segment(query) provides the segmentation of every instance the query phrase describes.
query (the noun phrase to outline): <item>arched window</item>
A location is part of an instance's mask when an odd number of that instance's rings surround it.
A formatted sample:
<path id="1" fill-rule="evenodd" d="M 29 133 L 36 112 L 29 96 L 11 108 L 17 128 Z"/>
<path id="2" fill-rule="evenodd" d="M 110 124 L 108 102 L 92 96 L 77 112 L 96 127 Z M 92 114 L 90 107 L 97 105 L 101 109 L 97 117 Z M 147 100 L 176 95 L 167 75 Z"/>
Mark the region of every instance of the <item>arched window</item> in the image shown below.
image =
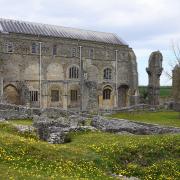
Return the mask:
<path id="1" fill-rule="evenodd" d="M 53 45 L 53 55 L 57 55 L 57 45 Z"/>
<path id="2" fill-rule="evenodd" d="M 72 48 L 72 57 L 76 57 L 76 55 L 77 51 L 76 53 L 77 49 L 76 48 Z"/>
<path id="3" fill-rule="evenodd" d="M 108 100 L 111 99 L 111 89 L 107 88 L 103 90 L 103 98 L 104 100 Z"/>
<path id="4" fill-rule="evenodd" d="M 37 53 L 36 43 L 32 43 L 31 51 L 33 54 Z"/>
<path id="5" fill-rule="evenodd" d="M 79 77 L 79 68 L 75 66 L 74 66 L 70 68 L 69 71 L 69 78 L 74 79 L 80 78 Z"/>
<path id="6" fill-rule="evenodd" d="M 112 70 L 110 68 L 106 68 L 105 70 L 104 68 L 104 79 L 108 80 L 111 79 L 112 79 Z"/>
<path id="7" fill-rule="evenodd" d="M 7 45 L 7 51 L 8 53 L 12 53 L 14 49 L 13 47 L 13 43 L 11 42 L 10 41 Z"/>

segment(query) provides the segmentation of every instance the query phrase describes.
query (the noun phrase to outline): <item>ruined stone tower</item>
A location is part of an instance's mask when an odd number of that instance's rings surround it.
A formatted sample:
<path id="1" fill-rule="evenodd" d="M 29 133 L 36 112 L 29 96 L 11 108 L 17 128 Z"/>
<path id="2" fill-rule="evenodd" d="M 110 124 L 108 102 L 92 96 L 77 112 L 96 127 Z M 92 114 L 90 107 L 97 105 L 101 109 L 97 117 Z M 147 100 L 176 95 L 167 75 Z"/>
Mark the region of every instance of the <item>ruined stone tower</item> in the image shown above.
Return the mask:
<path id="1" fill-rule="evenodd" d="M 172 72 L 172 81 L 173 79 L 172 83 L 173 89 L 172 88 L 173 92 L 173 95 L 175 102 L 180 102 L 180 65 L 176 65 Z"/>
<path id="2" fill-rule="evenodd" d="M 149 79 L 148 90 L 148 101 L 150 105 L 159 105 L 159 101 L 160 83 L 160 77 L 163 69 L 162 67 L 162 63 L 163 57 L 160 51 L 154 51 L 156 52 L 152 52 L 149 59 L 149 66 L 146 70 L 148 74 Z"/>

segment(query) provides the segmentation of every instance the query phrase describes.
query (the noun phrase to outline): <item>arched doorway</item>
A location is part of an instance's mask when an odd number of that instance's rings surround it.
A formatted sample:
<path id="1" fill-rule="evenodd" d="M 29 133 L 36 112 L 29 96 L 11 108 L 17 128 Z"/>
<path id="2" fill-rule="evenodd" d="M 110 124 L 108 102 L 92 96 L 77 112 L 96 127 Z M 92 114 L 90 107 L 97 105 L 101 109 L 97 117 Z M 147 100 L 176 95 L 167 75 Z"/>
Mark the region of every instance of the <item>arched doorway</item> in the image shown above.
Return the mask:
<path id="1" fill-rule="evenodd" d="M 7 85 L 4 89 L 4 94 L 5 100 L 8 102 L 6 103 L 15 104 L 19 105 L 20 103 L 20 97 L 16 87 L 12 85 Z"/>
<path id="2" fill-rule="evenodd" d="M 121 85 L 120 87 L 119 85 L 118 92 L 118 107 L 126 107 L 128 104 L 128 94 L 129 86 L 127 85 Z"/>
<path id="3" fill-rule="evenodd" d="M 113 103 L 112 90 L 111 86 L 105 86 L 103 89 L 103 108 L 106 109 L 112 109 L 113 107 Z"/>

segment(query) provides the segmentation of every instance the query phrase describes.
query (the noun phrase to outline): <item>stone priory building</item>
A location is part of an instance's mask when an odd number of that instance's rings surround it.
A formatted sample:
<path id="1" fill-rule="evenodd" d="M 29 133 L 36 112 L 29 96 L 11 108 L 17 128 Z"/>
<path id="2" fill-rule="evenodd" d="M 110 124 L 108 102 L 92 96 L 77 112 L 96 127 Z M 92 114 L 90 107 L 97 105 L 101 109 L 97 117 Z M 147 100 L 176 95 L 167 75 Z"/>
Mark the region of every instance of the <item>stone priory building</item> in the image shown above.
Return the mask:
<path id="1" fill-rule="evenodd" d="M 128 106 L 136 103 L 138 95 L 138 78 L 136 57 L 131 47 L 115 34 L 63 27 L 59 26 L 5 19 L 0 19 L 0 71 L 1 81 L 0 86 L 1 92 L 1 100 L 11 104 L 26 105 L 33 107 L 39 107 L 43 108 L 50 107 L 56 107 L 66 109 L 88 111 L 114 109 Z"/>

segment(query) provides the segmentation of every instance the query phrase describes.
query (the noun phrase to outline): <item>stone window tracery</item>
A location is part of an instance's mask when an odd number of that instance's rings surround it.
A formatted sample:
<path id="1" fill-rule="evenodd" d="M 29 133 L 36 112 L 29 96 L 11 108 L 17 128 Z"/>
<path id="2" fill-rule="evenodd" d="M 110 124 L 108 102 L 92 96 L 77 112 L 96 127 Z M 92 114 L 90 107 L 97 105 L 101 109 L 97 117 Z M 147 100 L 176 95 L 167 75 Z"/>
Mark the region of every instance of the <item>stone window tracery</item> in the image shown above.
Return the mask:
<path id="1" fill-rule="evenodd" d="M 71 90 L 70 94 L 71 100 L 72 101 L 77 101 L 78 97 L 78 95 L 77 90 Z"/>
<path id="2" fill-rule="evenodd" d="M 76 57 L 77 53 L 77 49 L 76 48 L 72 48 L 72 57 Z"/>
<path id="3" fill-rule="evenodd" d="M 112 99 L 111 98 L 111 89 L 107 88 L 106 87 L 103 91 L 103 99 L 106 100 Z"/>
<path id="4" fill-rule="evenodd" d="M 57 55 L 57 45 L 53 45 L 53 55 Z"/>
<path id="5" fill-rule="evenodd" d="M 36 43 L 32 43 L 31 50 L 32 53 L 35 54 L 37 53 Z"/>
<path id="6" fill-rule="evenodd" d="M 69 68 L 69 78 L 72 79 L 78 79 L 79 77 L 79 68 L 75 66 L 71 66 L 73 67 Z"/>
<path id="7" fill-rule="evenodd" d="M 37 102 L 38 100 L 38 91 L 29 91 L 30 95 L 30 101 L 33 102 Z"/>
<path id="8" fill-rule="evenodd" d="M 14 50 L 13 44 L 14 43 L 11 42 L 7 43 L 7 51 L 8 53 L 12 53 Z"/>
<path id="9" fill-rule="evenodd" d="M 104 68 L 104 78 L 105 80 L 109 80 L 112 79 L 112 70 L 110 68 L 106 68 L 105 70 Z"/>

